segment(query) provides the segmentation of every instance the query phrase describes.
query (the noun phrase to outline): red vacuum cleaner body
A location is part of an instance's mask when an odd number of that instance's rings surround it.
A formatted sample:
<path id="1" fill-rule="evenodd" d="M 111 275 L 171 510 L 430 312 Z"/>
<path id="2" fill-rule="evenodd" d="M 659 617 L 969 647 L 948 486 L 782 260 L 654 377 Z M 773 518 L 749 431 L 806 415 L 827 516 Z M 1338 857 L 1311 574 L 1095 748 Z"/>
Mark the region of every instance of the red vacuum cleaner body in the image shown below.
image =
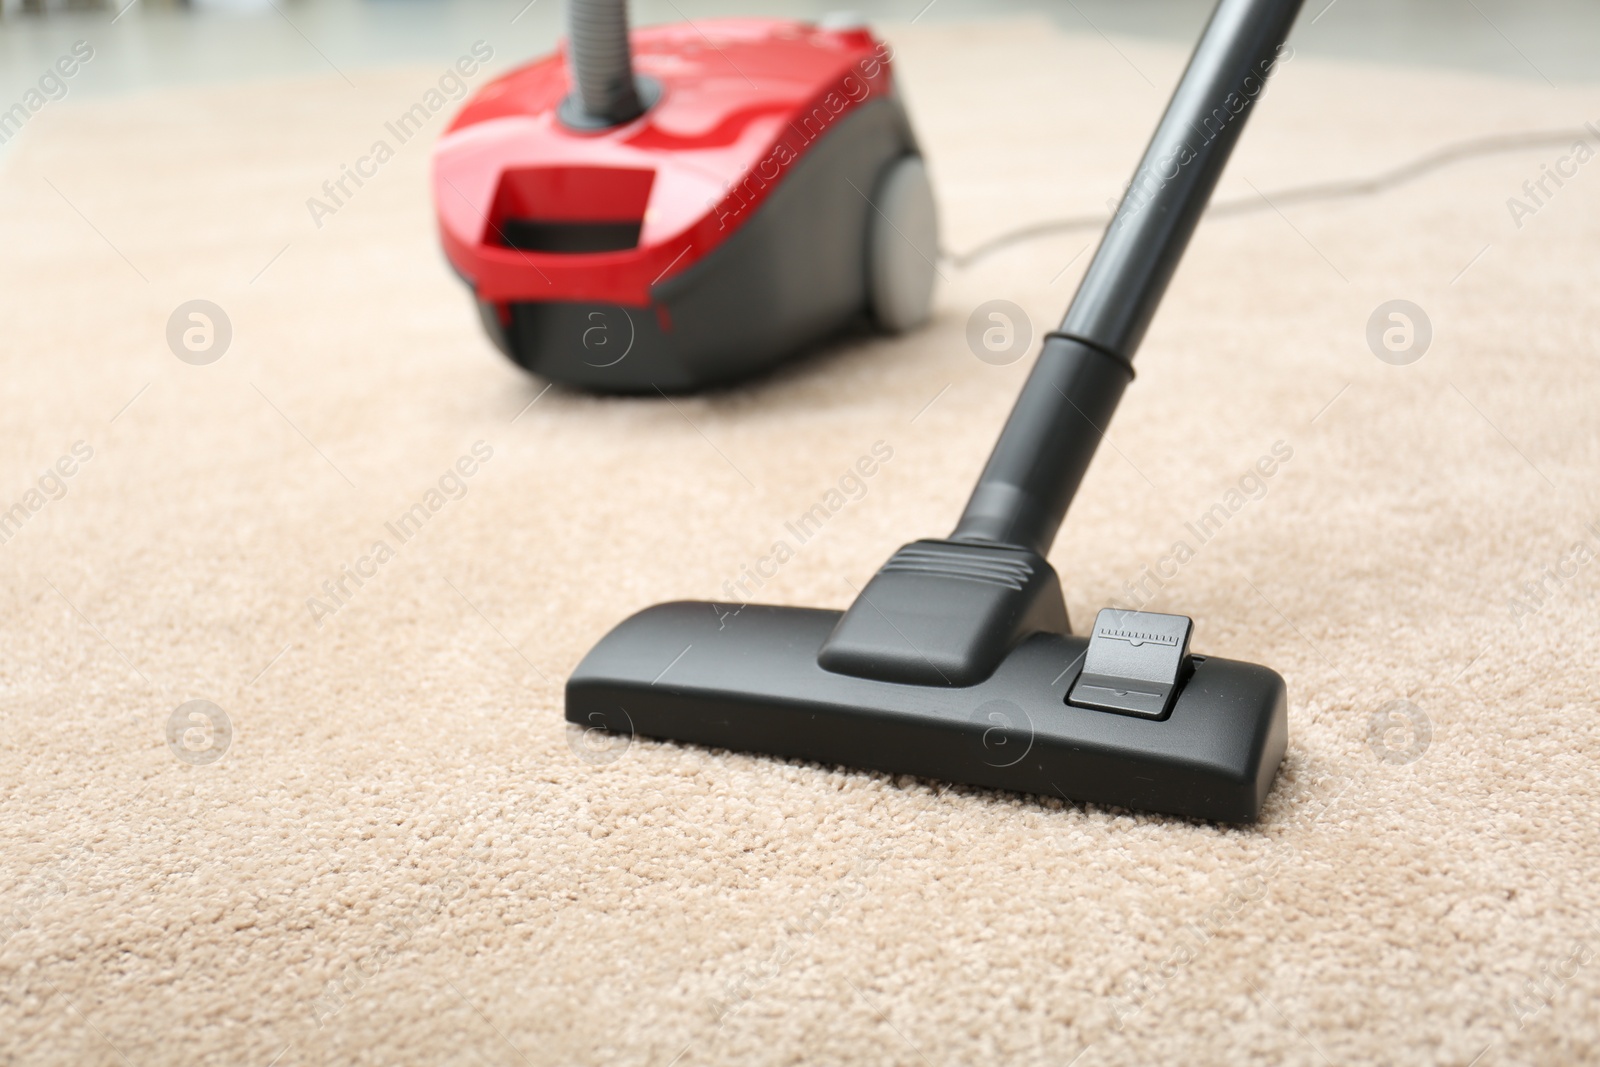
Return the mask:
<path id="1" fill-rule="evenodd" d="M 631 78 L 635 104 L 608 118 L 583 91 L 581 1 L 574 0 L 574 44 L 489 83 L 472 98 L 439 141 L 433 158 L 433 192 L 445 255 L 473 290 L 489 337 L 512 359 L 533 373 L 571 385 L 608 392 L 685 391 L 756 374 L 866 316 L 892 332 L 918 325 L 928 314 L 938 244 L 932 197 L 911 126 L 893 84 L 890 48 L 863 28 L 830 29 L 791 21 L 741 19 L 628 30 L 621 14 L 622 74 Z"/>

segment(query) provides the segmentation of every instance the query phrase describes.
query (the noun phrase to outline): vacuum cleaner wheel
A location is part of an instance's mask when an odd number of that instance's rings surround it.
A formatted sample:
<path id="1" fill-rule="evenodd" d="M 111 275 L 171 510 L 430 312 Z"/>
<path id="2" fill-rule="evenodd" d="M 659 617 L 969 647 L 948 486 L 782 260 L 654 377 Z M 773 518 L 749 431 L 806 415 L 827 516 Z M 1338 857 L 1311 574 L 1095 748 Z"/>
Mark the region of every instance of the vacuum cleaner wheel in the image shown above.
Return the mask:
<path id="1" fill-rule="evenodd" d="M 868 284 L 872 316 L 881 328 L 892 333 L 905 332 L 925 323 L 930 313 L 938 247 L 937 215 L 926 168 L 920 156 L 906 155 L 885 166 L 873 195 L 874 210 L 869 223 L 868 246 Z"/>
<path id="2" fill-rule="evenodd" d="M 569 47 L 518 69 L 476 93 L 441 139 L 434 153 L 435 204 L 447 260 L 475 292 L 484 329 L 496 346 L 531 373 L 577 388 L 621 395 L 688 392 L 748 379 L 868 318 L 890 333 L 908 330 L 927 319 L 937 246 L 934 204 L 903 102 L 895 89 L 889 48 L 862 26 L 828 29 L 790 20 L 742 19 L 628 30 L 626 0 L 568 0 Z M 728 78 L 728 63 L 745 77 Z"/>

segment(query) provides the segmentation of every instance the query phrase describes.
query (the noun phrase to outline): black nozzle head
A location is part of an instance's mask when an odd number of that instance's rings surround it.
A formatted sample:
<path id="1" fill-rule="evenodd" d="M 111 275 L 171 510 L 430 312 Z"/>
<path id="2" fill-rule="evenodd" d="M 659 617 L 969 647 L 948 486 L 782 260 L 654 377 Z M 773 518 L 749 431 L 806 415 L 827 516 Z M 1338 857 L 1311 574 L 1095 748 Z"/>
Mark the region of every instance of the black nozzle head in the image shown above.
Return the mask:
<path id="1" fill-rule="evenodd" d="M 828 671 L 881 681 L 924 686 L 972 686 L 990 676 L 1013 648 L 1033 632 L 1068 634 L 1069 626 L 1059 579 L 1047 561 L 1030 550 L 1010 546 L 923 540 L 901 547 L 870 581 L 821 647 L 818 662 Z"/>
<path id="2" fill-rule="evenodd" d="M 1229 822 L 1248 822 L 1257 816 L 1287 747 L 1287 706 L 1283 679 L 1266 667 L 1197 655 L 1162 718 L 1084 707 L 1069 699 L 1088 657 L 1090 639 L 1037 632 L 1006 654 L 997 670 L 973 687 L 927 686 L 873 680 L 825 670 L 818 663 L 820 649 L 839 625 L 841 612 L 800 608 L 681 602 L 651 607 L 620 624 L 595 646 L 571 675 L 566 689 L 566 719 L 586 728 L 912 775 L 1017 792 Z"/>

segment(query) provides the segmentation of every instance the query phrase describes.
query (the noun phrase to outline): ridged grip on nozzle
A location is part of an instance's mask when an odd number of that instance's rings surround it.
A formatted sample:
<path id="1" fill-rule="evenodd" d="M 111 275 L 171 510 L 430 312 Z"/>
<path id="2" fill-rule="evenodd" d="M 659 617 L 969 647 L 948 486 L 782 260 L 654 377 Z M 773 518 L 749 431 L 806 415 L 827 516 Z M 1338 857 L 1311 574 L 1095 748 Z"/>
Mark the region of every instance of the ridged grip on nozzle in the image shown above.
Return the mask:
<path id="1" fill-rule="evenodd" d="M 574 102 L 584 116 L 609 125 L 620 125 L 638 116 L 644 109 L 634 78 L 629 42 L 626 0 L 568 0 L 569 62 L 572 76 Z"/>

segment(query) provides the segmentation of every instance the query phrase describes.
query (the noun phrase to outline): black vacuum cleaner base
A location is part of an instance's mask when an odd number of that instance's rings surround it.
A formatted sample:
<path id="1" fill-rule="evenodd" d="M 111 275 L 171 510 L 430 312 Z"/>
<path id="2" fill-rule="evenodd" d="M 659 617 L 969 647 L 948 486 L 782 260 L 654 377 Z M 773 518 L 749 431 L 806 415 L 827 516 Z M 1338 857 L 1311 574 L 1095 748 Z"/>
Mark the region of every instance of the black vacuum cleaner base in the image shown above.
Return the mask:
<path id="1" fill-rule="evenodd" d="M 818 652 L 840 618 L 840 611 L 679 601 L 646 609 L 614 628 L 582 661 L 567 684 L 566 718 L 585 727 L 891 772 L 1106 805 L 1232 822 L 1252 821 L 1259 812 L 1287 746 L 1286 690 L 1281 676 L 1264 667 L 1212 657 L 1193 656 L 1194 668 L 1165 719 L 1150 719 L 1068 705 L 1065 698 L 1082 667 L 1087 638 L 1035 633 L 1014 650 L 989 679 L 968 687 L 938 687 L 881 682 L 830 672 L 817 665 Z"/>

